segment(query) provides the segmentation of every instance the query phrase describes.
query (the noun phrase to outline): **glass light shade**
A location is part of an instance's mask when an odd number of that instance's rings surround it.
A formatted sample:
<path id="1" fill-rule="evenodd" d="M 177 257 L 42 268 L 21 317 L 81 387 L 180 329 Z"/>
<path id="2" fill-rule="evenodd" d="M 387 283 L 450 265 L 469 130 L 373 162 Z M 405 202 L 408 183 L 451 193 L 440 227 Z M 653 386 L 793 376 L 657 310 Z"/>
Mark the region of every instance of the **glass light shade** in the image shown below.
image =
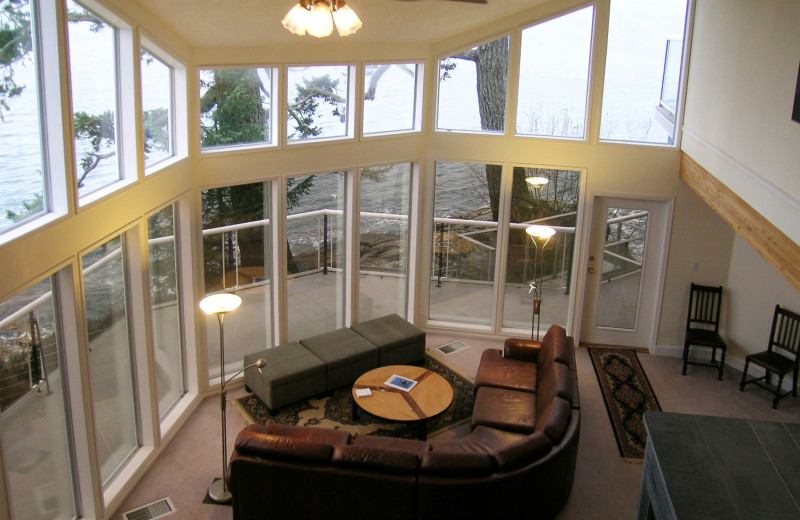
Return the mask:
<path id="1" fill-rule="evenodd" d="M 357 31 L 362 27 L 362 23 L 354 11 L 348 6 L 345 5 L 340 7 L 333 12 L 333 16 L 339 36 L 345 37 L 355 33 Z"/>
<path id="2" fill-rule="evenodd" d="M 202 299 L 199 303 L 202 310 L 207 314 L 217 314 L 230 312 L 236 309 L 242 303 L 242 299 L 237 295 L 230 293 L 220 293 L 210 295 Z"/>
<path id="3" fill-rule="evenodd" d="M 540 177 L 528 177 L 524 180 L 533 187 L 537 189 L 540 188 L 549 182 L 548 178 Z"/>
<path id="4" fill-rule="evenodd" d="M 300 4 L 296 4 L 287 14 L 282 21 L 283 26 L 292 33 L 301 36 L 303 36 L 306 32 L 309 21 L 311 17 L 311 12 Z"/>
<path id="5" fill-rule="evenodd" d="M 318 38 L 329 36 L 333 31 L 333 21 L 329 7 L 326 1 L 322 0 L 317 0 L 314 4 L 313 8 L 308 18 L 307 33 Z"/>
<path id="6" fill-rule="evenodd" d="M 540 225 L 533 225 L 526 228 L 526 233 L 534 239 L 539 238 L 537 239 L 548 240 L 557 232 L 552 227 Z"/>

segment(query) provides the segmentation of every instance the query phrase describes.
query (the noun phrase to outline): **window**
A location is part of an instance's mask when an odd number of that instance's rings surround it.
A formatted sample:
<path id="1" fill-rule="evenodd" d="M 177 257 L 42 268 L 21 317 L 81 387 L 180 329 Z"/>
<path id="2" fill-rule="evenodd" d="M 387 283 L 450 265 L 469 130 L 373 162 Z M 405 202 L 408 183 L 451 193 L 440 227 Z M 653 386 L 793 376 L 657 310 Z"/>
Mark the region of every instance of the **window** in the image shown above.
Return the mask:
<path id="1" fill-rule="evenodd" d="M 659 124 L 660 117 L 658 109 L 661 105 L 662 84 L 674 85 L 670 90 L 677 92 L 676 87 L 681 82 L 664 74 L 673 74 L 676 68 L 675 57 L 667 54 L 669 41 L 678 37 L 683 42 L 687 0 L 643 0 L 636 2 L 611 0 L 608 43 L 600 136 L 601 140 L 635 142 L 655 144 L 672 144 L 674 140 L 674 125 L 663 127 Z"/>
<path id="2" fill-rule="evenodd" d="M 5 482 L 12 518 L 77 518 L 77 512 L 65 389 L 66 381 L 62 360 L 64 355 L 57 321 L 58 311 L 51 278 L 47 278 L 30 288 L 0 304 L 0 435 Z"/>
<path id="3" fill-rule="evenodd" d="M 551 324 L 563 324 L 568 322 L 568 316 L 572 263 L 579 203 L 580 185 L 580 172 L 572 170 L 520 167 L 514 167 L 510 209 L 510 223 L 503 316 L 503 328 L 529 329 L 532 325 L 534 297 L 540 299 L 540 312 L 537 318 L 543 334 Z M 541 225 L 553 228 L 556 232 L 549 240 L 533 239 L 525 231 L 531 225 Z"/>
<path id="4" fill-rule="evenodd" d="M 287 119 L 287 133 L 289 142 L 296 142 L 314 139 L 352 137 L 353 133 L 352 123 L 351 84 L 351 66 L 313 66 L 311 67 L 292 67 L 288 68 Z"/>
<path id="5" fill-rule="evenodd" d="M 200 104 L 202 149 L 209 149 L 253 144 L 271 145 L 275 144 L 274 126 L 274 80 L 277 70 L 269 68 L 251 68 L 247 69 L 200 69 Z"/>
<path id="6" fill-rule="evenodd" d="M 345 172 L 332 172 L 323 174 L 288 178 L 286 197 L 288 214 L 286 223 L 288 246 L 287 272 L 288 312 L 288 340 L 294 341 L 333 330 L 344 326 L 345 320 L 344 296 L 345 286 L 345 222 L 344 218 L 345 198 Z"/>
<path id="7" fill-rule="evenodd" d="M 178 273 L 178 245 L 175 234 L 176 230 L 175 205 L 171 205 L 148 217 L 148 237 L 151 315 L 156 373 L 156 383 L 160 417 L 164 417 L 185 392 L 184 369 L 185 369 L 183 343 L 181 334 L 182 326 L 180 306 L 180 287 Z"/>
<path id="8" fill-rule="evenodd" d="M 124 178 L 120 158 L 117 60 L 118 50 L 117 29 L 98 15 L 73 0 L 68 0 L 67 7 L 70 14 L 68 29 L 73 114 L 74 118 L 76 170 L 79 196 L 85 197 Z"/>
<path id="9" fill-rule="evenodd" d="M 416 130 L 420 129 L 421 94 L 419 95 L 422 76 L 422 66 L 412 63 L 404 64 L 378 64 L 365 66 L 363 129 L 364 135 Z"/>
<path id="10" fill-rule="evenodd" d="M 493 322 L 493 300 L 494 272 L 496 257 L 500 178 L 502 170 L 500 165 L 448 162 L 436 162 L 434 206 L 433 252 L 429 307 L 429 319 L 464 323 L 490 327 Z"/>
<path id="11" fill-rule="evenodd" d="M 30 1 L 0 0 L 0 39 L 3 43 L 0 55 L 0 150 L 0 233 L 48 211 L 47 174 L 43 153 L 43 115 L 39 105 L 40 87 L 38 80 L 39 58 L 34 36 L 35 21 L 32 17 Z"/>
<path id="12" fill-rule="evenodd" d="M 502 133 L 505 128 L 506 100 L 509 56 L 509 37 L 507 36 L 448 57 L 439 61 L 439 81 L 437 123 L 437 130 L 446 130 Z"/>
<path id="13" fill-rule="evenodd" d="M 161 60 L 153 53 L 143 48 L 141 52 L 141 61 L 142 105 L 143 118 L 145 169 L 175 155 L 174 136 L 174 113 L 173 106 L 174 84 L 174 72 L 172 68 Z"/>
<path id="14" fill-rule="evenodd" d="M 206 294 L 223 291 L 235 291 L 244 300 L 240 307 L 225 317 L 226 348 L 225 373 L 232 373 L 242 368 L 241 361 L 243 356 L 255 350 L 268 348 L 274 345 L 272 338 L 272 300 L 269 205 L 270 182 L 262 182 L 209 189 L 202 191 L 204 272 Z M 216 316 L 206 316 L 209 378 L 220 377 L 219 327 Z M 254 338 L 262 338 L 263 344 L 254 343 Z"/>
<path id="15" fill-rule="evenodd" d="M 409 260 L 409 226 L 412 164 L 406 163 L 393 165 L 366 168 L 361 171 L 360 198 L 361 205 L 360 216 L 359 316 L 359 322 L 393 313 L 406 317 L 406 312 Z"/>
<path id="16" fill-rule="evenodd" d="M 133 375 L 134 371 L 132 345 L 129 335 L 128 308 L 128 293 L 123 238 L 119 236 L 110 240 L 82 257 L 82 262 L 89 350 L 89 372 L 94 410 L 96 446 L 101 479 L 105 488 L 139 446 L 137 406 Z"/>
<path id="17" fill-rule="evenodd" d="M 581 139 L 585 137 L 585 129 L 593 15 L 593 7 L 588 7 L 523 30 L 522 35 L 520 72 L 516 130 L 517 135 L 545 136 Z"/>

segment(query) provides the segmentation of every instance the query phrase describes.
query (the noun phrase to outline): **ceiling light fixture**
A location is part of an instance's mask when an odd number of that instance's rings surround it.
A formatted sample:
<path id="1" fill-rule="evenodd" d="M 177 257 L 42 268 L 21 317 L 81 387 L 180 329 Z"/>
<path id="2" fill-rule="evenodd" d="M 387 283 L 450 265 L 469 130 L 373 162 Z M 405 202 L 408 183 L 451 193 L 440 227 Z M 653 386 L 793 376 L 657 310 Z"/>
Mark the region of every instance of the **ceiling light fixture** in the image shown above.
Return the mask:
<path id="1" fill-rule="evenodd" d="M 362 23 L 354 11 L 346 5 L 344 0 L 301 0 L 287 13 L 282 22 L 283 26 L 292 33 L 301 36 L 307 34 L 320 38 L 328 36 L 333 32 L 334 22 L 340 36 L 348 36 L 356 32 L 362 27 Z"/>

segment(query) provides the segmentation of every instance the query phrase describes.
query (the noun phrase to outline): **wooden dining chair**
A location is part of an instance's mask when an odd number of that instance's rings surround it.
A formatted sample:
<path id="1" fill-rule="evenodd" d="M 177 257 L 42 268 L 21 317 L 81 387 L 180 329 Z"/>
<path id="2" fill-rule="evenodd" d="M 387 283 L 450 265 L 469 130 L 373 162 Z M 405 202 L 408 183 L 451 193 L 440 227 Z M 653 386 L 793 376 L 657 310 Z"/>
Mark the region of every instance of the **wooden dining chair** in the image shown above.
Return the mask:
<path id="1" fill-rule="evenodd" d="M 720 335 L 719 331 L 722 295 L 722 286 L 716 287 L 699 285 L 692 283 L 690 290 L 690 297 L 684 344 L 682 375 L 686 375 L 688 365 L 712 366 L 718 369 L 718 380 L 722 379 L 724 363 L 727 345 Z M 711 348 L 711 362 L 702 362 L 689 359 L 690 346 Z M 715 358 L 718 349 L 721 353 L 719 361 Z"/>
<path id="2" fill-rule="evenodd" d="M 790 394 L 797 397 L 798 369 L 800 358 L 800 315 L 791 311 L 776 305 L 767 350 L 746 356 L 743 374 L 739 389 L 743 391 L 746 384 L 754 383 L 758 386 L 774 392 L 773 408 L 777 408 L 778 402 Z M 756 364 L 765 370 L 765 376 L 747 380 L 747 374 L 750 363 Z M 784 377 L 789 373 L 793 373 L 792 391 L 781 392 Z M 773 387 L 770 383 L 771 373 L 775 373 L 778 377 L 777 385 Z"/>

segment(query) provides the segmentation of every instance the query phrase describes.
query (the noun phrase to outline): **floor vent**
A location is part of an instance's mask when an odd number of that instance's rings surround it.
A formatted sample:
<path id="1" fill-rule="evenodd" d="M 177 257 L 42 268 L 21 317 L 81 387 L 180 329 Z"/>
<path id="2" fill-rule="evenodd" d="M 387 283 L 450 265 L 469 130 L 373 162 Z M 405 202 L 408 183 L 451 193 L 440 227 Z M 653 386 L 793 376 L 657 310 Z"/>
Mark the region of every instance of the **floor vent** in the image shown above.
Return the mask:
<path id="1" fill-rule="evenodd" d="M 123 516 L 124 520 L 151 520 L 169 515 L 175 512 L 174 506 L 168 497 L 127 512 Z"/>
<path id="2" fill-rule="evenodd" d="M 459 340 L 458 340 L 453 342 L 437 347 L 437 350 L 446 355 L 448 355 L 458 351 L 469 347 L 470 346 Z"/>

